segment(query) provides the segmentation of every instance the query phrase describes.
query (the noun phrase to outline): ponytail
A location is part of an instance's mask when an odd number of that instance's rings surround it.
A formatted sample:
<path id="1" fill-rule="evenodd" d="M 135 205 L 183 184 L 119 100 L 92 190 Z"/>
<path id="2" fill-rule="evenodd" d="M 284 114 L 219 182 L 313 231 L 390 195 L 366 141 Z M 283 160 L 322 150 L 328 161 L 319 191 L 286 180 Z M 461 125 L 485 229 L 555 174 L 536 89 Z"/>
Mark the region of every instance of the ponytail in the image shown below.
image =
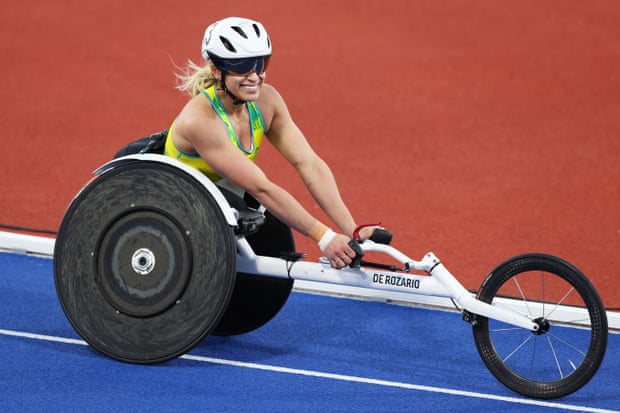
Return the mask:
<path id="1" fill-rule="evenodd" d="M 197 95 L 207 88 L 216 83 L 216 80 L 213 75 L 211 68 L 211 63 L 207 62 L 204 66 L 200 66 L 189 60 L 186 68 L 183 73 L 176 74 L 178 81 L 176 88 L 181 91 L 188 93 L 192 97 Z"/>

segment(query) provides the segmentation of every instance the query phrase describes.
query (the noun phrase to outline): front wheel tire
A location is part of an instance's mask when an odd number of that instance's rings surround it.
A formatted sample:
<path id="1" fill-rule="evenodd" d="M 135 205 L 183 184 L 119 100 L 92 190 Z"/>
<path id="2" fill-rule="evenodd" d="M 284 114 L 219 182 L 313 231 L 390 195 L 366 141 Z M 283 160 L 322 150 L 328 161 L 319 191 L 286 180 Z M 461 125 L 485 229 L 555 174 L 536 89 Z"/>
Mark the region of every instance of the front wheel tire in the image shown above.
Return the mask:
<path id="1" fill-rule="evenodd" d="M 547 399 L 563 397 L 583 387 L 594 376 L 602 361 L 606 350 L 608 335 L 608 325 L 604 306 L 593 284 L 576 268 L 562 259 L 544 254 L 526 254 L 509 259 L 497 267 L 485 280 L 477 295 L 481 301 L 513 310 L 530 317 L 541 325 L 541 331 L 536 333 L 483 317 L 477 317 L 472 331 L 479 354 L 490 371 L 499 381 L 514 391 L 529 397 Z"/>

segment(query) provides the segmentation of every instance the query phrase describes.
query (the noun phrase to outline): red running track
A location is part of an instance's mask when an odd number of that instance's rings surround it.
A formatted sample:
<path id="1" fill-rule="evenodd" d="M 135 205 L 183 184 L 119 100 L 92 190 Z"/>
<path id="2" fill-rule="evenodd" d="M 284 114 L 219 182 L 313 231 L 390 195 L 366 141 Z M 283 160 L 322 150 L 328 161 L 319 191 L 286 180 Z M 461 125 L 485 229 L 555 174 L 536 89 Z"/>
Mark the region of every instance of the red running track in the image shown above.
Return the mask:
<path id="1" fill-rule="evenodd" d="M 469 289 L 476 289 L 488 271 L 505 258 L 522 252 L 541 251 L 556 254 L 576 264 L 594 280 L 608 307 L 620 307 L 617 271 L 620 247 L 620 155 L 620 2 L 613 0 L 573 1 L 535 0 L 427 0 L 264 2 L 240 0 L 226 4 L 192 0 L 184 1 L 109 0 L 105 2 L 22 0 L 5 0 L 0 10 L 1 116 L 5 137 L 0 161 L 2 224 L 56 229 L 72 196 L 87 182 L 92 170 L 109 159 L 118 147 L 130 140 L 168 126 L 186 99 L 173 89 L 175 65 L 183 66 L 187 57 L 198 61 L 200 36 L 208 23 L 231 14 L 261 19 L 271 32 L 275 52 L 267 79 L 285 96 L 296 120 L 319 153 L 330 163 L 341 185 L 343 194 L 360 223 L 380 220 L 395 233 L 394 245 L 415 258 L 432 249 Z M 258 160 L 272 178 L 287 188 L 322 218 L 289 168 L 267 147 Z M 298 236 L 298 248 L 315 257 L 318 249 L 307 240 Z"/>

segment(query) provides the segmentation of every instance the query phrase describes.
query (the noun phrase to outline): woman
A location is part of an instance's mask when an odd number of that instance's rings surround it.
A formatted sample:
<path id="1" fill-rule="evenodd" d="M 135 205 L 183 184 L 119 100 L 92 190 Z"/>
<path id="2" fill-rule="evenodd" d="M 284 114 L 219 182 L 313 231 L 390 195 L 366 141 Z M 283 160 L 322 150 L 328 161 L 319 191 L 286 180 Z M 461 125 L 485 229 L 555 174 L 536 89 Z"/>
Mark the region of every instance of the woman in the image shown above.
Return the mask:
<path id="1" fill-rule="evenodd" d="M 355 236 L 360 240 L 368 238 L 374 228 L 358 227 L 341 197 L 335 180 L 328 166 L 313 150 L 291 117 L 283 99 L 274 87 L 265 83 L 266 70 L 272 50 L 270 38 L 261 23 L 245 18 L 230 17 L 214 23 L 206 29 L 202 45 L 202 55 L 206 64 L 201 67 L 189 62 L 188 72 L 179 78 L 183 81 L 178 88 L 190 94 L 191 98 L 171 126 L 165 143 L 165 153 L 200 170 L 219 185 L 240 194 L 247 191 L 270 212 L 292 228 L 313 239 L 335 268 L 342 268 L 351 263 L 356 254 L 347 243 Z M 293 196 L 270 180 L 254 161 L 264 136 L 295 168 L 315 200 L 339 229 L 338 234 L 311 215 Z"/>

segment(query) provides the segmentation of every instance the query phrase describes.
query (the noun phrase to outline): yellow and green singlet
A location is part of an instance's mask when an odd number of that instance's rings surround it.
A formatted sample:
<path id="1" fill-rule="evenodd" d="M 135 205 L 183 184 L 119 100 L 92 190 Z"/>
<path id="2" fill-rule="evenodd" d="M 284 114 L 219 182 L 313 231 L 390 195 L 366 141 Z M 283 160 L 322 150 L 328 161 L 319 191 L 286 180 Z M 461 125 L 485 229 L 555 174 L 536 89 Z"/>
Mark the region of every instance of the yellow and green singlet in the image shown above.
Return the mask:
<path id="1" fill-rule="evenodd" d="M 253 161 L 256 159 L 265 133 L 265 122 L 256 102 L 246 102 L 246 106 L 249 114 L 252 137 L 251 147 L 248 151 L 242 146 L 233 128 L 227 113 L 223 105 L 216 92 L 215 85 L 201 91 L 209 100 L 214 110 L 227 128 L 231 143 L 244 153 L 247 158 Z M 213 181 L 217 183 L 221 178 L 204 160 L 200 155 L 186 153 L 177 149 L 172 140 L 172 134 L 174 127 L 174 121 L 168 132 L 165 144 L 164 154 L 172 157 L 200 171 Z"/>

